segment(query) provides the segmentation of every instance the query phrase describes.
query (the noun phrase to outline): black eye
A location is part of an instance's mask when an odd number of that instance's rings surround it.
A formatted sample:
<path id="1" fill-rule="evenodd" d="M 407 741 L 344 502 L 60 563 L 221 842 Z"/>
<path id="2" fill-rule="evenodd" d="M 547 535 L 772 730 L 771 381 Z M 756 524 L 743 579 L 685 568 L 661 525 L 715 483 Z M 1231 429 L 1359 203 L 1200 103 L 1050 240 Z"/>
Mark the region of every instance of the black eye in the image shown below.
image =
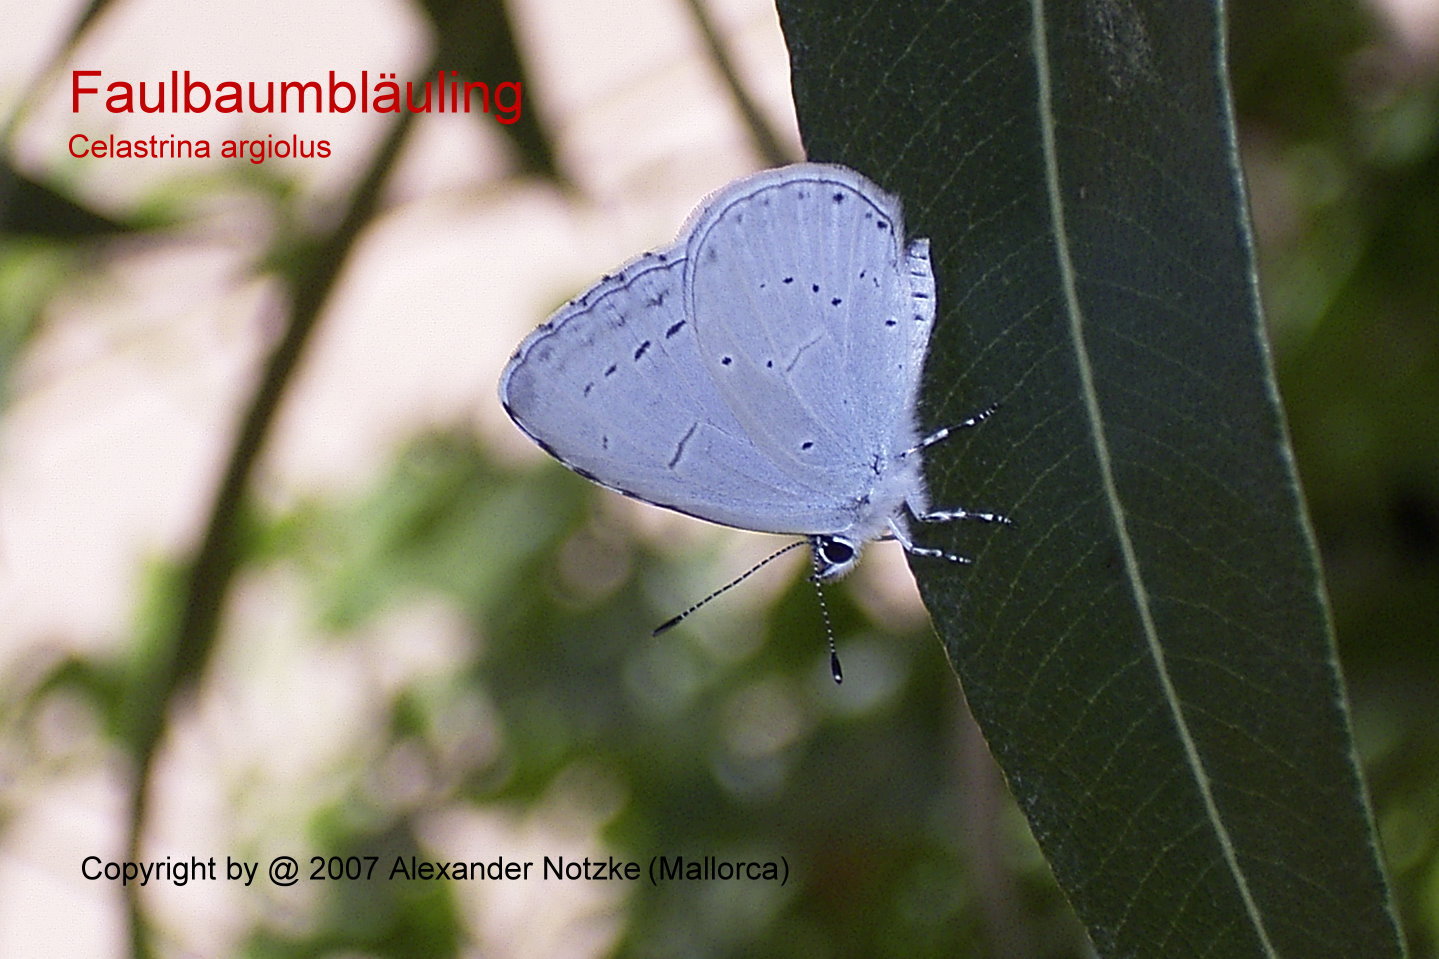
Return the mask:
<path id="1" fill-rule="evenodd" d="M 825 537 L 819 539 L 817 545 L 818 551 L 824 563 L 828 565 L 842 565 L 853 559 L 855 552 L 852 546 L 839 539 Z"/>

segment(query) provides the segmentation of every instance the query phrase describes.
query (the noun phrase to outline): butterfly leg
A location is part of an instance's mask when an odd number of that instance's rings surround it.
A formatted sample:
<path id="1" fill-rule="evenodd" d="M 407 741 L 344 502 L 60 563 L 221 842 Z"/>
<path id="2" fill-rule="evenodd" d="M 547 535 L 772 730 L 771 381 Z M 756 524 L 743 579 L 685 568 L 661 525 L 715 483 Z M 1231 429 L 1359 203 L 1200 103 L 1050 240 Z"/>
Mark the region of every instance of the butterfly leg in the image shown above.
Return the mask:
<path id="1" fill-rule="evenodd" d="M 891 538 L 899 542 L 905 551 L 914 555 L 943 559 L 956 564 L 972 564 L 970 558 L 935 548 L 917 546 L 901 527 L 901 523 L 891 522 L 889 533 L 883 538 Z"/>
<path id="2" fill-rule="evenodd" d="M 900 453 L 900 458 L 907 457 L 945 439 L 953 433 L 958 430 L 978 425 L 991 416 L 999 408 L 999 404 L 995 403 L 955 425 L 951 427 L 944 427 L 922 438 L 918 444 Z"/>
<path id="3" fill-rule="evenodd" d="M 913 512 L 914 518 L 922 522 L 945 522 L 966 519 L 973 519 L 982 521 L 1007 525 L 1014 525 L 1011 519 L 1001 514 L 960 509 L 930 511 L 921 513 Z"/>

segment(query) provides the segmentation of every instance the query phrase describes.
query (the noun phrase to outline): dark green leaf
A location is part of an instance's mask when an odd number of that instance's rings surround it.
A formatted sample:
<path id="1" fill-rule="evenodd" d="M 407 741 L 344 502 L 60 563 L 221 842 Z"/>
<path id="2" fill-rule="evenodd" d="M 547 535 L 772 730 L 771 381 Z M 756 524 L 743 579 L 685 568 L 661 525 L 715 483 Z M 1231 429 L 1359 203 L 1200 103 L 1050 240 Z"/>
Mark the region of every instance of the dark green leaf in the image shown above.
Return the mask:
<path id="1" fill-rule="evenodd" d="M 952 424 L 994 400 L 1004 404 L 995 419 L 928 457 L 935 504 L 1003 510 L 1019 524 L 1015 529 L 927 529 L 931 539 L 975 556 L 972 569 L 916 560 L 916 575 L 971 706 L 1051 864 L 1102 956 L 1381 957 L 1401 955 L 1352 746 L 1317 564 L 1293 469 L 1262 330 L 1223 62 L 1223 23 L 1219 7 L 1111 0 L 1092 4 L 888 3 L 857 17 L 847 3 L 780 3 L 808 156 L 855 166 L 905 198 L 911 234 L 932 237 L 942 310 L 926 376 L 924 423 Z"/>

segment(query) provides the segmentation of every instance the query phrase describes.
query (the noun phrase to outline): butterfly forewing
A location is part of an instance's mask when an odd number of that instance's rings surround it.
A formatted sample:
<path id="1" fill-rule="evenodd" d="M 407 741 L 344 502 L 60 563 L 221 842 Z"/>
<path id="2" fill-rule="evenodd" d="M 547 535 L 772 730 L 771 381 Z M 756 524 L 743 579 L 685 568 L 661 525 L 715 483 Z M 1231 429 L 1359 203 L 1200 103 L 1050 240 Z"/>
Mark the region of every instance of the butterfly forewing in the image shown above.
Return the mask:
<path id="1" fill-rule="evenodd" d="M 874 484 L 877 473 L 914 433 L 909 419 L 933 311 L 926 245 L 907 256 L 899 202 L 847 168 L 807 164 L 803 171 L 790 167 L 746 179 L 717 195 L 696 219 L 688 244 L 685 288 L 702 358 L 729 410 L 760 452 L 806 487 L 815 501 L 852 506 Z M 916 309 L 915 292 L 931 309 Z"/>

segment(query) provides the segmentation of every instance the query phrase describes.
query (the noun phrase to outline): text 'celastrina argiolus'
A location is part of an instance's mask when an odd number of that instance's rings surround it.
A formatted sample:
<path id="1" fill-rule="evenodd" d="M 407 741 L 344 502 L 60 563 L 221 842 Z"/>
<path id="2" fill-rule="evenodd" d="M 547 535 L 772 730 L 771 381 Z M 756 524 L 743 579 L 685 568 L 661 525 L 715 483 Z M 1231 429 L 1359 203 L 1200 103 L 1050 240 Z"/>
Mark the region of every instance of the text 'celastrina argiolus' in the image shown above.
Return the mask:
<path id="1" fill-rule="evenodd" d="M 1004 522 L 1002 516 L 961 510 L 932 511 L 921 469 L 921 450 L 951 430 L 920 438 L 916 421 L 918 387 L 937 307 L 927 239 L 905 240 L 900 201 L 846 166 L 801 163 L 740 178 L 713 195 L 690 219 L 671 247 L 635 258 L 560 309 L 522 343 L 501 375 L 500 398 L 511 418 L 539 445 L 577 473 L 628 496 L 724 525 L 758 531 L 804 535 L 812 548 L 817 582 L 841 576 L 855 565 L 865 542 L 892 537 L 912 553 L 964 562 L 962 558 L 914 544 L 908 520 L 939 521 L 969 517 Z M 982 421 L 988 410 L 959 425 Z"/>

